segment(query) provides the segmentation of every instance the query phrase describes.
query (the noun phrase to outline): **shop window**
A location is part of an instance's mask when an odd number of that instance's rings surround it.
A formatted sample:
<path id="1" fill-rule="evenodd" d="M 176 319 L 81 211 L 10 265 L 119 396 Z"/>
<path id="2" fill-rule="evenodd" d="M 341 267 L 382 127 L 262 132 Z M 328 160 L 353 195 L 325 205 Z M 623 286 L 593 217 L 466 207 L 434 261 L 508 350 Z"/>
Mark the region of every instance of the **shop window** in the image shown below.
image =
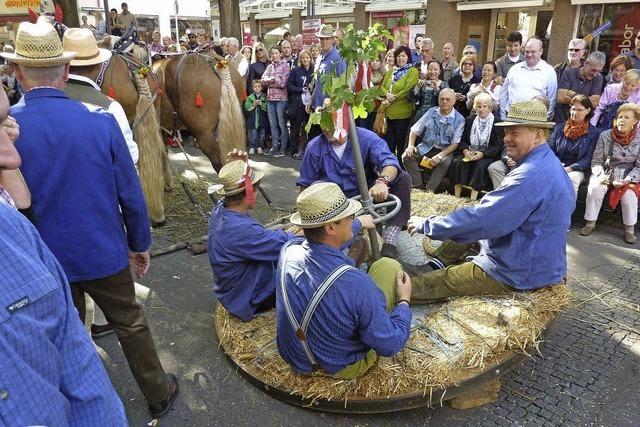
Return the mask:
<path id="1" fill-rule="evenodd" d="M 546 60 L 548 48 L 551 22 L 554 11 L 510 11 L 508 12 L 498 12 L 496 22 L 496 32 L 493 57 L 496 60 L 506 53 L 507 42 L 506 38 L 509 33 L 515 31 L 522 33 L 524 42 L 529 38 L 535 35 L 543 41 L 543 53 L 542 58 Z"/>

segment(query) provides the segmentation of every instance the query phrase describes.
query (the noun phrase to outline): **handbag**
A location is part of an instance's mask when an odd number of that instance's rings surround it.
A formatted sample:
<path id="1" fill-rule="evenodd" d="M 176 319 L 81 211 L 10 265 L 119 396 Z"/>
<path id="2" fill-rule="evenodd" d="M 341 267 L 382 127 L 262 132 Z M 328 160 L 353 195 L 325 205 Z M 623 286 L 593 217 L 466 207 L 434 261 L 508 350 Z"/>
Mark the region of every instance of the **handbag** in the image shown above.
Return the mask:
<path id="1" fill-rule="evenodd" d="M 373 127 L 373 131 L 380 136 L 384 136 L 386 134 L 387 130 L 386 108 L 381 105 L 377 111 Z"/>

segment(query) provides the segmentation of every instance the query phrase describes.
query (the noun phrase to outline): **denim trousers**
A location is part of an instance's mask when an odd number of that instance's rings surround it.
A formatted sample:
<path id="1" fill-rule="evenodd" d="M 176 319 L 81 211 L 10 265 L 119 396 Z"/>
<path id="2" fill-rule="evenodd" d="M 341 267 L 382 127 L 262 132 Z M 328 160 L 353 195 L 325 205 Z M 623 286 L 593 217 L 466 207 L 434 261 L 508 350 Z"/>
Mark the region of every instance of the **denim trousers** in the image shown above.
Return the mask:
<path id="1" fill-rule="evenodd" d="M 248 129 L 249 137 L 249 148 L 257 149 L 258 148 L 262 148 L 265 140 L 266 129 L 262 127 L 257 129 Z"/>
<path id="2" fill-rule="evenodd" d="M 287 123 L 285 115 L 285 109 L 288 101 L 268 101 L 268 115 L 270 124 L 273 150 L 282 152 L 286 151 L 288 144 L 288 136 Z"/>

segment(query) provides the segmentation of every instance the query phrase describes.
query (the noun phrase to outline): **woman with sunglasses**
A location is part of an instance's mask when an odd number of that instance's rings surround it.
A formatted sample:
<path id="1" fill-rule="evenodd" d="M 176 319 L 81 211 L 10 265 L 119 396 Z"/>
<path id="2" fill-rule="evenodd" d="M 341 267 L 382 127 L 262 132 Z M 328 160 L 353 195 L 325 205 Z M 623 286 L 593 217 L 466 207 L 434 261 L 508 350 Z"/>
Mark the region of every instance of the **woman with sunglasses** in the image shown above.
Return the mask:
<path id="1" fill-rule="evenodd" d="M 252 56 L 247 75 L 247 93 L 251 93 L 252 89 L 251 85 L 254 80 L 260 80 L 267 67 L 270 63 L 267 54 L 266 48 L 262 42 L 256 42 L 253 46 Z"/>

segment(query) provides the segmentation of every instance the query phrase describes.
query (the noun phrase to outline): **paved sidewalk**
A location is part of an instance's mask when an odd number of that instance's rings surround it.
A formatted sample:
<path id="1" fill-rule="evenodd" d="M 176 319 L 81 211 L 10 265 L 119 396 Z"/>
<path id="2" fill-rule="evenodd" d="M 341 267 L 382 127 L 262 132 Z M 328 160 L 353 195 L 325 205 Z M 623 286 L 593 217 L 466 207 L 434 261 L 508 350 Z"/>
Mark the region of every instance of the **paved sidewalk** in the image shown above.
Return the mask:
<path id="1" fill-rule="evenodd" d="M 270 397 L 244 379 L 218 349 L 213 327 L 215 303 L 211 288 L 212 278 L 206 255 L 192 256 L 185 250 L 154 258 L 150 272 L 137 286 L 138 295 L 143 304 L 152 329 L 160 357 L 167 371 L 176 373 L 181 383 L 181 393 L 173 411 L 159 424 L 169 426 L 270 425 L 387 425 L 392 423 L 402 425 L 533 425 L 609 426 L 640 425 L 640 253 L 637 245 L 631 246 L 623 242 L 621 226 L 610 219 L 589 237 L 578 236 L 577 230 L 582 226 L 581 213 L 575 213 L 573 230 L 569 234 L 569 283 L 573 291 L 573 305 L 557 318 L 540 350 L 516 370 L 504 376 L 498 403 L 460 412 L 447 407 L 426 408 L 398 413 L 366 416 L 349 416 L 320 413 L 284 404 Z M 124 402 L 131 426 L 141 426 L 150 421 L 144 400 L 132 378 L 116 339 L 112 336 L 98 341 L 99 350 L 114 384 Z M 292 187 L 297 161 L 278 158 L 264 183 L 277 205 L 291 206 L 298 191 Z"/>

